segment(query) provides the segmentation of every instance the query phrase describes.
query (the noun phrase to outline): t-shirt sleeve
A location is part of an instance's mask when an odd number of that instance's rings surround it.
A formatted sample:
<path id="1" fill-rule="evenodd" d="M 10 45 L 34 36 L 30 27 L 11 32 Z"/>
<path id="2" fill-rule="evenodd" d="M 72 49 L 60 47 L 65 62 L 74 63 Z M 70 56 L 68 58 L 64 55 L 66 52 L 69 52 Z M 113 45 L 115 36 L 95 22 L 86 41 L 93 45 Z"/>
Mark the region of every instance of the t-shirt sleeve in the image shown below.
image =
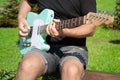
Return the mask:
<path id="1" fill-rule="evenodd" d="M 81 9 L 82 15 L 85 15 L 89 12 L 96 12 L 96 0 L 81 0 Z"/>
<path id="2" fill-rule="evenodd" d="M 37 1 L 35 0 L 29 0 L 27 1 L 33 4 L 37 3 Z"/>

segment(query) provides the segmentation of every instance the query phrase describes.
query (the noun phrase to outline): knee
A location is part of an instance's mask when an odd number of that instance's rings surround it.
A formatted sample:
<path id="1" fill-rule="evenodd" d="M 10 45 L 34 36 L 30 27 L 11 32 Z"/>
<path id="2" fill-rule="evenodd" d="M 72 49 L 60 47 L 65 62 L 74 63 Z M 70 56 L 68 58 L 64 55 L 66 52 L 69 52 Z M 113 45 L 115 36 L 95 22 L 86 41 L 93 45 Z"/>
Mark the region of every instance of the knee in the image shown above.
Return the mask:
<path id="1" fill-rule="evenodd" d="M 83 69 L 83 67 L 80 63 L 79 65 L 79 61 L 73 60 L 67 60 L 63 63 L 62 68 L 62 73 L 72 75 L 70 76 L 76 75 L 80 75 Z"/>
<path id="2" fill-rule="evenodd" d="M 35 66 L 34 63 L 29 60 L 22 60 L 19 64 L 19 69 L 26 72 L 30 70 L 30 68 L 34 67 Z"/>
<path id="3" fill-rule="evenodd" d="M 42 58 L 35 56 L 36 57 L 32 56 L 34 57 L 26 56 L 28 57 L 24 57 L 23 59 L 19 64 L 19 69 L 21 69 L 23 71 L 28 72 L 32 70 L 36 70 L 37 68 L 41 68 L 45 66 L 45 64 Z"/>
<path id="4" fill-rule="evenodd" d="M 78 70 L 77 66 L 73 65 L 64 65 L 62 68 L 62 72 L 65 74 L 74 75 L 79 73 L 79 68 Z"/>

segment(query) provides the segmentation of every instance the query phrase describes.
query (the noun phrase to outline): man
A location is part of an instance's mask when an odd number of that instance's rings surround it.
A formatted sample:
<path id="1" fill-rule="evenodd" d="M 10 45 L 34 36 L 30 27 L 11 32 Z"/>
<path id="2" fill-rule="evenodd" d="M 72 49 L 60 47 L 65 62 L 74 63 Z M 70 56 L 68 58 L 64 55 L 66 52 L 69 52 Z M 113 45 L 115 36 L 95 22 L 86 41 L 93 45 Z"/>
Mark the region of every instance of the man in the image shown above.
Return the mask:
<path id="1" fill-rule="evenodd" d="M 46 39 L 47 42 L 50 46 L 50 50 L 46 52 L 38 49 L 34 48 L 23 56 L 23 58 L 20 64 L 19 65 L 17 76 L 17 80 L 34 80 L 43 75 L 47 74 L 51 74 L 57 72 L 59 72 L 61 75 L 61 80 L 81 80 L 83 74 L 87 64 L 88 58 L 88 53 L 86 45 L 86 38 L 87 36 L 91 36 L 94 34 L 96 27 L 96 25 L 92 24 L 85 24 L 78 26 L 74 28 L 65 28 L 59 31 L 55 28 L 56 23 L 60 22 L 60 20 L 64 20 L 73 18 L 86 15 L 89 12 L 96 12 L 96 1 L 94 0 L 46 0 L 23 0 L 20 6 L 18 17 L 18 22 L 19 26 L 18 28 L 20 37 L 23 38 L 27 36 L 30 29 L 29 25 L 26 20 L 26 16 L 29 11 L 31 11 L 32 6 L 34 6 L 34 4 L 37 4 L 40 12 L 44 9 L 49 8 L 47 9 L 52 9 L 55 13 L 55 18 L 47 27 L 46 31 L 48 35 Z M 26 28 L 23 27 L 25 26 Z"/>

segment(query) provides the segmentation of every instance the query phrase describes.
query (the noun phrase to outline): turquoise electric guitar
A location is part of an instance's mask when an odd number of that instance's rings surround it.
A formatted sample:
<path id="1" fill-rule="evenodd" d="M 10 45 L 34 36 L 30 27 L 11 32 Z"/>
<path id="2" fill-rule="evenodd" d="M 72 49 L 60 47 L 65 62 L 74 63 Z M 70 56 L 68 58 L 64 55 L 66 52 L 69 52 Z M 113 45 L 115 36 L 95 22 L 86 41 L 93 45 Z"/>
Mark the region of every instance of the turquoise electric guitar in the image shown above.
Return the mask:
<path id="1" fill-rule="evenodd" d="M 30 12 L 27 14 L 27 18 L 26 18 L 29 25 L 30 25 L 31 29 L 28 35 L 24 40 L 22 39 L 20 39 L 20 45 L 19 43 L 21 55 L 22 53 L 23 55 L 27 52 L 32 48 L 35 47 L 39 49 L 44 50 L 46 51 L 50 49 L 50 46 L 46 43 L 45 39 L 46 41 L 46 38 L 47 34 L 38 34 L 38 30 L 40 30 L 40 26 L 42 25 L 49 24 L 54 18 L 54 14 L 53 10 L 47 9 L 43 10 L 40 14 L 33 13 L 35 12 Z"/>
<path id="2" fill-rule="evenodd" d="M 30 33 L 28 35 L 24 40 L 22 39 L 20 39 L 20 51 L 22 55 L 23 53 L 23 55 L 27 53 L 31 48 L 37 48 L 44 51 L 47 51 L 51 48 L 50 47 L 46 42 L 46 36 L 47 36 L 46 32 L 46 28 L 49 23 L 54 19 L 54 11 L 49 9 L 44 9 L 40 14 L 32 13 L 34 12 L 29 12 L 27 16 L 27 21 L 28 23 L 31 27 Z M 108 25 L 109 24 L 113 23 L 114 21 L 114 17 L 110 15 L 102 13 L 96 13 L 90 12 L 86 15 L 81 17 L 69 19 L 67 20 L 63 20 L 57 24 L 56 25 L 56 29 L 59 30 L 60 30 L 64 28 L 71 28 L 79 26 L 83 24 L 87 24 L 92 23 L 96 25 L 97 26 L 98 26 L 103 23 Z"/>

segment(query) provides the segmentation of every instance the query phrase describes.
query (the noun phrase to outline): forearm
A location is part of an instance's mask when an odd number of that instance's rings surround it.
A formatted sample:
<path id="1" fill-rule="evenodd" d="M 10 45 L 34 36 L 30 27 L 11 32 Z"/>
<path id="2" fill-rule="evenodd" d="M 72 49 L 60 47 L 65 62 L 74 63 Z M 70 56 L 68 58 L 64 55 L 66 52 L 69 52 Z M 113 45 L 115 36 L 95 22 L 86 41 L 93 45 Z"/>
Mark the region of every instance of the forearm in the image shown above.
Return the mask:
<path id="1" fill-rule="evenodd" d="M 30 5 L 27 1 L 28 0 L 23 0 L 23 1 L 20 5 L 18 16 L 18 20 L 20 18 L 26 18 L 26 14 L 31 10 L 31 6 Z"/>
<path id="2" fill-rule="evenodd" d="M 82 26 L 71 29 L 63 29 L 63 36 L 73 37 L 78 38 L 83 38 L 88 36 L 92 36 L 94 33 L 96 29 L 96 28 L 97 27 L 92 24 L 86 24 L 84 25 L 80 25 Z"/>

